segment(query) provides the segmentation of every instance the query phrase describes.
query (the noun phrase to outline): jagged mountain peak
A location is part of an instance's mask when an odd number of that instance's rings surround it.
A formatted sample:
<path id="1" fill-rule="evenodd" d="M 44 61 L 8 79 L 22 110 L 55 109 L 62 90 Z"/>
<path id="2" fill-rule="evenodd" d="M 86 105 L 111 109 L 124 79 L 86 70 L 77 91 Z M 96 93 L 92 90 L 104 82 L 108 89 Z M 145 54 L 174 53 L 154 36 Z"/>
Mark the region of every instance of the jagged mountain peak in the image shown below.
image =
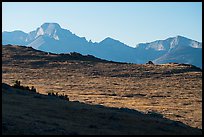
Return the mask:
<path id="1" fill-rule="evenodd" d="M 114 39 L 110 37 L 106 37 L 105 39 L 100 42 L 101 43 L 103 43 L 114 44 L 112 43 L 116 44 L 114 43 L 120 44 L 118 43 L 123 44 L 125 43 L 123 43 L 118 40 Z"/>
<path id="2" fill-rule="evenodd" d="M 61 26 L 57 23 L 45 23 L 41 25 L 41 28 L 45 30 L 50 29 L 61 29 Z"/>
<path id="3" fill-rule="evenodd" d="M 171 49 L 179 45 L 180 46 L 184 47 L 184 46 L 196 48 L 202 48 L 202 43 L 199 42 L 188 38 L 180 35 L 177 35 L 176 38 L 175 36 L 171 42 L 170 49 Z"/>
<path id="4" fill-rule="evenodd" d="M 177 36 L 169 38 L 169 39 L 176 40 L 180 42 L 185 41 L 193 41 L 199 43 L 201 42 L 199 42 L 194 40 L 186 37 L 185 36 L 177 35 Z"/>
<path id="5" fill-rule="evenodd" d="M 202 43 L 196 41 L 185 37 L 180 35 L 176 35 L 178 36 L 168 38 L 163 40 L 157 40 L 152 42 L 146 43 L 141 43 L 136 45 L 136 48 L 144 49 L 146 50 L 153 49 L 157 51 L 164 51 L 164 50 L 166 51 L 171 50 L 178 47 L 189 47 L 198 48 L 202 48 Z"/>
<path id="6" fill-rule="evenodd" d="M 179 35 L 178 35 L 174 37 L 173 36 L 172 41 L 176 41 L 177 43 L 175 44 L 179 44 L 179 42 L 186 41 L 190 41 L 192 39 L 189 39 L 183 36 Z"/>
<path id="7" fill-rule="evenodd" d="M 195 41 L 184 36 L 178 35 L 177 36 L 172 38 L 180 40 L 184 40 Z"/>
<path id="8" fill-rule="evenodd" d="M 115 40 L 110 37 L 106 37 L 105 39 L 100 42 L 106 42 L 115 41 L 117 40 Z"/>
<path id="9" fill-rule="evenodd" d="M 61 26 L 57 23 L 46 23 L 42 24 L 38 29 L 37 27 L 36 34 L 35 38 L 37 38 L 37 37 L 42 35 L 46 35 L 50 37 L 56 39 L 54 40 L 59 40 L 59 37 L 57 33 L 62 30 Z"/>
<path id="10" fill-rule="evenodd" d="M 177 39 L 182 39 L 180 38 L 188 39 L 186 37 L 179 35 L 176 36 Z"/>

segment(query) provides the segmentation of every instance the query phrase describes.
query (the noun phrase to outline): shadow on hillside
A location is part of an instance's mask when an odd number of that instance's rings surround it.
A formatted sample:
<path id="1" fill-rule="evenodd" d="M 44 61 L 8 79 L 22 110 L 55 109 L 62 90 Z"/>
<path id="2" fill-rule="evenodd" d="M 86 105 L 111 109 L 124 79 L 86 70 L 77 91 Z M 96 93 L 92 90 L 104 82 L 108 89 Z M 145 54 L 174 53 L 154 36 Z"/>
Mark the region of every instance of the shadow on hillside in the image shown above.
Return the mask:
<path id="1" fill-rule="evenodd" d="M 133 109 L 123 108 L 106 107 L 101 105 L 91 105 L 76 101 L 68 101 L 64 100 L 64 103 L 70 104 L 69 110 L 76 113 L 75 115 L 83 113 L 83 115 L 90 119 L 89 121 L 94 121 L 94 125 L 90 122 L 89 126 L 85 128 L 91 132 L 86 134 L 110 134 L 108 133 L 115 134 L 179 134 L 187 134 L 185 135 L 192 134 L 202 134 L 202 129 L 193 128 L 189 126 L 178 121 L 174 121 L 163 117 L 163 115 L 155 112 L 150 112 L 146 114 Z M 26 96 L 31 97 L 35 99 L 35 101 L 41 100 L 53 100 L 53 102 L 60 100 L 59 98 L 41 94 L 33 92 L 16 90 L 10 86 L 2 82 L 2 95 L 7 94 L 15 94 L 26 97 Z M 3 134 L 9 134 L 7 124 L 3 116 L 3 123 L 2 130 Z M 73 134 L 66 131 L 68 129 L 64 129 L 64 131 L 58 134 Z M 106 123 L 106 129 L 104 129 L 103 125 L 99 125 L 100 121 Z M 51 107 L 51 113 L 55 114 L 55 110 Z M 35 119 L 36 115 L 32 115 L 32 119 Z M 63 119 L 63 114 L 60 114 L 61 118 Z M 32 132 L 36 132 L 34 128 Z M 25 108 L 27 106 L 20 106 Z M 67 116 L 65 114 L 65 121 Z M 82 124 L 82 130 L 84 127 Z M 105 132 L 102 130 L 108 130 Z M 59 133 L 56 130 L 55 133 Z M 49 134 L 53 134 L 50 131 Z M 45 126 L 43 125 L 42 129 Z M 79 133 L 73 132 L 79 134 Z M 39 126 L 40 129 L 40 125 Z"/>

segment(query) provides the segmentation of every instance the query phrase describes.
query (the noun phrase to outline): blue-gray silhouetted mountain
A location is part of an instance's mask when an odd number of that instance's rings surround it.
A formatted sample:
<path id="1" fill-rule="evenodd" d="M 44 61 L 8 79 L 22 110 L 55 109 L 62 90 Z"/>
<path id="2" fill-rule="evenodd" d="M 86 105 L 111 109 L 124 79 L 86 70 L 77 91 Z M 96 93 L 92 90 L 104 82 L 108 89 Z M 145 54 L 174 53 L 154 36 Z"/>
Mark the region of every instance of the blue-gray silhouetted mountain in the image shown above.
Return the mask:
<path id="1" fill-rule="evenodd" d="M 180 36 L 173 37 L 148 43 L 143 43 L 137 44 L 135 48 L 129 46 L 117 40 L 115 40 L 109 37 L 99 42 L 86 41 L 85 37 L 80 37 L 74 34 L 68 30 L 61 28 L 59 24 L 55 23 L 45 23 L 35 30 L 29 33 L 21 32 L 23 31 L 3 32 L 2 35 L 2 44 L 4 45 L 8 44 L 29 46 L 42 51 L 57 53 L 78 52 L 85 55 L 89 54 L 97 57 L 103 59 L 120 62 L 136 63 L 141 64 L 145 63 L 150 60 L 157 64 L 173 62 L 178 63 L 182 63 L 191 64 L 202 68 L 202 43 Z"/>

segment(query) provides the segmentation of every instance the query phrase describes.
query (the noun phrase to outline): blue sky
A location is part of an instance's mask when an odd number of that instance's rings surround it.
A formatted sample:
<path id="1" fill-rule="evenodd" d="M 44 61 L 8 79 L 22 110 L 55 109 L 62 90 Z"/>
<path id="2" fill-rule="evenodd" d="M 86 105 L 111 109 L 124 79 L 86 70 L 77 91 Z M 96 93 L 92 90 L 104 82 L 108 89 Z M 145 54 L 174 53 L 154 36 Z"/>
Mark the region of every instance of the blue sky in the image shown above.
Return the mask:
<path id="1" fill-rule="evenodd" d="M 61 27 L 67 29 L 81 37 L 86 37 L 87 40 L 92 40 L 93 42 L 97 42 L 101 41 L 107 37 L 111 37 L 131 46 L 134 46 L 139 43 L 152 41 L 180 35 L 202 42 L 202 2 L 131 2 L 53 2 L 7 2 L 2 2 L 2 31 L 6 31 L 21 30 L 25 32 L 29 32 L 34 30 L 45 22 L 54 22 L 59 23 Z"/>

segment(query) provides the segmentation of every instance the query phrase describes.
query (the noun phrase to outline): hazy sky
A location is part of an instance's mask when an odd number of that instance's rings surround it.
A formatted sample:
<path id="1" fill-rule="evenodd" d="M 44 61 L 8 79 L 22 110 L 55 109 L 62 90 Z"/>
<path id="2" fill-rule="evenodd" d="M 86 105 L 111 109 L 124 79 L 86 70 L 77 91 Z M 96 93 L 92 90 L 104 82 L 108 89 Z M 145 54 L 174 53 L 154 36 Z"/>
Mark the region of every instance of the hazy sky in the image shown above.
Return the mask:
<path id="1" fill-rule="evenodd" d="M 86 37 L 87 41 L 91 39 L 94 42 L 98 42 L 107 37 L 111 37 L 131 46 L 134 46 L 139 43 L 144 42 L 149 42 L 179 35 L 183 36 L 202 42 L 202 2 L 132 2 L 2 2 L 2 30 L 5 31 L 21 30 L 25 32 L 29 32 L 34 30 L 45 22 L 55 22 L 60 24 L 62 28 L 67 29 L 81 37 Z"/>

